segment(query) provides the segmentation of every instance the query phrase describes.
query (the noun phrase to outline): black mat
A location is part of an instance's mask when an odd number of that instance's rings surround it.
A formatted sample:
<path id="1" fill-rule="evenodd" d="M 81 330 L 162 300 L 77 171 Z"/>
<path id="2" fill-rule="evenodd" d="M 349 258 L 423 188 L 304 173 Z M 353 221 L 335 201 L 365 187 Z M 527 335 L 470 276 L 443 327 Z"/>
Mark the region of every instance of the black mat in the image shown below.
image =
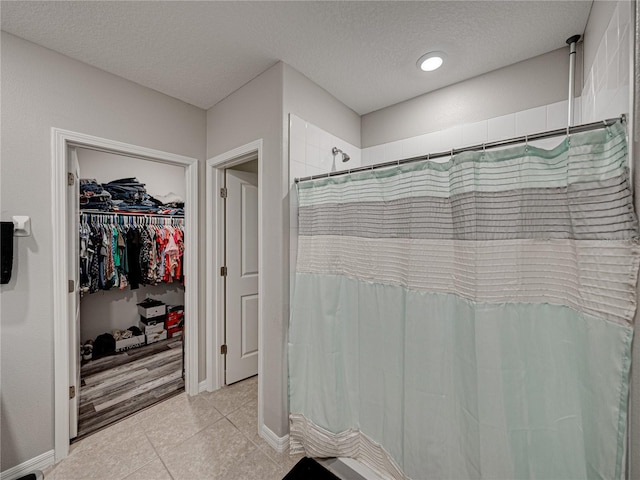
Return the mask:
<path id="1" fill-rule="evenodd" d="M 299 461 L 283 479 L 284 480 L 341 480 L 336 476 L 312 458 L 306 457 Z"/>

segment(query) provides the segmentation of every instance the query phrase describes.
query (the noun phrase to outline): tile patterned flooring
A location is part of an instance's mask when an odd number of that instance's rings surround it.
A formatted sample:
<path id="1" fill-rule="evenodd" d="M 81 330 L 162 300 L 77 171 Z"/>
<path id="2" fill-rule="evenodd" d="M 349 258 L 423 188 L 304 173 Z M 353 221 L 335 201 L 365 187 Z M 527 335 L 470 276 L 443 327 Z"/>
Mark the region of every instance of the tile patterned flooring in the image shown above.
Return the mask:
<path id="1" fill-rule="evenodd" d="M 102 479 L 107 480 L 207 480 L 224 479 L 259 480 L 281 480 L 302 456 L 276 452 L 257 434 L 257 376 L 213 392 L 204 392 L 192 398 L 182 393 L 125 419 L 72 445 L 70 455 L 62 461 L 44 471 L 46 480 Z"/>

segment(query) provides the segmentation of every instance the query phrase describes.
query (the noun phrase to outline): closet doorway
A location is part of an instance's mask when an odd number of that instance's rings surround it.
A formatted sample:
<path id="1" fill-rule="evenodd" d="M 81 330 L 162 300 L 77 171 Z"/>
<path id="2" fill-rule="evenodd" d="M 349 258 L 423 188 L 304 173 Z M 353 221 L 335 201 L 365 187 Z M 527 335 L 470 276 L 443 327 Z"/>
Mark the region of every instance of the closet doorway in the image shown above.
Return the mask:
<path id="1" fill-rule="evenodd" d="M 74 200 L 79 203 L 80 223 L 72 228 L 70 234 L 79 230 L 79 275 L 76 291 L 79 298 L 79 319 L 75 345 L 83 344 L 78 381 L 76 372 L 77 432 L 71 411 L 71 438 L 78 440 L 139 411 L 184 391 L 183 344 L 185 287 L 183 275 L 185 183 L 183 167 L 77 147 L 71 150 L 72 162 L 77 156 L 79 194 Z M 70 210 L 78 207 L 70 203 Z"/>
<path id="2" fill-rule="evenodd" d="M 188 394 L 193 395 L 199 392 L 198 375 L 197 264 L 197 159 L 192 158 L 54 128 L 52 132 L 53 160 L 52 170 L 53 176 L 52 214 L 54 263 L 53 267 L 54 329 L 55 344 L 54 351 L 55 402 L 54 433 L 55 460 L 59 461 L 68 454 L 70 441 L 74 433 L 73 429 L 81 386 L 78 382 L 81 352 L 78 338 L 84 340 L 77 313 L 82 317 L 82 308 L 78 306 L 78 293 L 83 279 L 75 276 L 79 262 L 79 253 L 83 245 L 72 236 L 81 219 L 80 203 L 72 200 L 78 197 L 78 176 L 83 177 L 82 164 L 76 165 L 78 151 L 86 150 L 102 154 L 113 154 L 125 157 L 124 161 L 143 161 L 149 164 L 142 171 L 152 171 L 153 167 L 172 166 L 178 169 L 178 181 L 182 181 L 184 186 L 184 253 L 180 267 L 187 273 L 184 278 L 184 294 L 175 292 L 172 303 L 182 300 L 184 315 L 184 355 L 181 348 L 169 355 L 178 356 L 171 369 L 178 365 L 178 371 L 169 375 L 182 377 L 182 363 L 184 358 L 184 387 Z M 142 338 L 138 331 L 133 331 L 134 335 L 127 333 L 126 328 L 116 328 L 123 336 L 118 335 L 120 342 L 132 341 L 132 337 Z M 105 307 L 94 306 L 93 311 L 102 317 Z M 134 212 L 125 220 L 131 224 L 136 223 Z M 175 218 L 159 222 L 168 225 L 177 223 Z M 112 214 L 105 213 L 104 217 L 116 224 Z M 128 188 L 139 188 L 139 185 L 125 185 L 124 191 Z M 129 294 L 129 308 L 133 302 L 133 294 Z M 120 343 L 120 347 L 134 346 Z M 97 200 L 104 197 L 100 191 Z M 103 295 L 113 292 L 102 292 L 96 294 Z M 149 216 L 142 212 L 136 212 L 142 216 Z M 109 330 L 112 325 L 100 329 Z M 138 311 L 137 304 L 135 314 L 137 319 Z M 102 404 L 101 409 L 109 407 Z"/>

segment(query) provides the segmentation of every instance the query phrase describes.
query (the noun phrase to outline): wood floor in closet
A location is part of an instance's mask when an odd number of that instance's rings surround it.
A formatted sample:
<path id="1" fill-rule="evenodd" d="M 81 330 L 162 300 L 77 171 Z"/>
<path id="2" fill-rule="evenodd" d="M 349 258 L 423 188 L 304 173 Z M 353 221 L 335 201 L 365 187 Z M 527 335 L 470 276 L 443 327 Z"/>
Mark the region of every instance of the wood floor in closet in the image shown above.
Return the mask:
<path id="1" fill-rule="evenodd" d="M 93 433 L 112 423 L 174 395 L 184 390 L 182 340 L 180 338 L 161 341 L 156 343 L 86 362 L 81 367 L 81 379 L 78 435 L 74 441 Z"/>

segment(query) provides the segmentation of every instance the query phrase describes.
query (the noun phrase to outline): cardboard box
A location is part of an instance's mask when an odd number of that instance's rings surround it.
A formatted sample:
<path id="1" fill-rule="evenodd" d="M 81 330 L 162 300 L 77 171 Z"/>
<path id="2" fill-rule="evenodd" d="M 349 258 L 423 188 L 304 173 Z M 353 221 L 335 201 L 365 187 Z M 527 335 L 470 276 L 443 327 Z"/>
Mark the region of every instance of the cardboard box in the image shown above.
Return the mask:
<path id="1" fill-rule="evenodd" d="M 149 344 L 157 342 L 163 340 L 167 339 L 167 331 L 163 329 L 160 333 L 150 334 L 151 335 L 146 335 L 146 343 Z"/>
<path id="2" fill-rule="evenodd" d="M 160 316 L 164 316 L 166 313 L 166 304 L 159 301 L 153 301 L 148 299 L 143 302 L 137 304 L 139 313 L 143 317 L 149 319 Z"/>
<path id="3" fill-rule="evenodd" d="M 160 322 L 155 324 L 149 325 L 148 325 L 141 321 L 140 323 L 139 321 L 139 327 L 141 330 L 145 335 L 152 335 L 157 333 L 161 333 L 164 329 L 164 322 Z"/>
<path id="4" fill-rule="evenodd" d="M 116 344 L 115 351 L 117 352 L 122 351 L 141 346 L 145 344 L 145 335 L 138 336 L 133 336 L 129 338 L 118 340 L 116 340 Z"/>
<path id="5" fill-rule="evenodd" d="M 176 327 L 167 329 L 168 334 L 166 338 L 176 338 L 182 336 L 183 331 L 183 327 Z"/>

